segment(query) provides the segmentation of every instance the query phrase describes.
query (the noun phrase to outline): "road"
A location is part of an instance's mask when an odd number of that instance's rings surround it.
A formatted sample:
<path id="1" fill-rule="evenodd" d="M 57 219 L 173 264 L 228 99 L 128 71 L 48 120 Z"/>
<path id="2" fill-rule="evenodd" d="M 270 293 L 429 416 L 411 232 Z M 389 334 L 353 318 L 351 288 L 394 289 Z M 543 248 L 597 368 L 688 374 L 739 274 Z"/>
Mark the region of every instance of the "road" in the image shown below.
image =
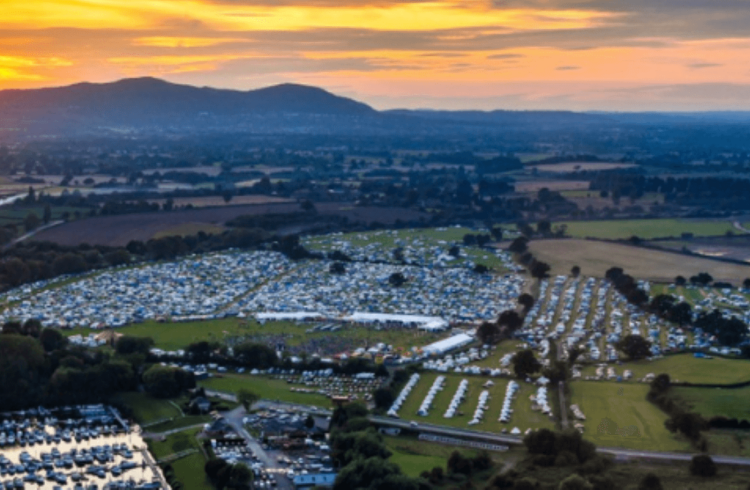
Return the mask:
<path id="1" fill-rule="evenodd" d="M 235 431 L 246 440 L 248 446 L 253 452 L 261 463 L 269 470 L 269 472 L 274 474 L 278 485 L 277 488 L 281 490 L 293 490 L 294 486 L 283 474 L 286 470 L 279 464 L 276 458 L 269 456 L 256 439 L 251 436 L 244 427 L 243 420 L 246 414 L 244 407 L 240 406 L 233 410 L 223 413 L 224 418 Z"/>
<path id="2" fill-rule="evenodd" d="M 36 234 L 47 229 L 66 223 L 62 220 L 57 220 L 44 225 L 37 228 L 13 240 L 4 246 L 3 249 L 8 249 L 20 242 L 32 237 Z"/>
<path id="3" fill-rule="evenodd" d="M 733 224 L 734 228 L 745 233 L 750 233 L 750 229 L 746 228 L 738 221 L 734 221 Z"/>

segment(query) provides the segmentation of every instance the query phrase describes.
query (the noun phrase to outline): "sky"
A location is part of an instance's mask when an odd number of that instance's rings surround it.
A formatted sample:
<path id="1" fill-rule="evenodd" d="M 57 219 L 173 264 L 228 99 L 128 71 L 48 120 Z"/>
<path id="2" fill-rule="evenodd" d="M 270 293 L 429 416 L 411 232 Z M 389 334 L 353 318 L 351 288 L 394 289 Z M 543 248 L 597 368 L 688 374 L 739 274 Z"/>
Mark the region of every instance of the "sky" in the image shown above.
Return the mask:
<path id="1" fill-rule="evenodd" d="M 85 81 L 102 83 L 128 77 L 153 76 L 177 83 L 246 90 L 287 82 L 313 85 L 369 103 L 375 108 L 494 109 L 546 109 L 640 111 L 750 110 L 750 0 L 218 0 L 0 0 L 0 89 L 57 86 Z"/>

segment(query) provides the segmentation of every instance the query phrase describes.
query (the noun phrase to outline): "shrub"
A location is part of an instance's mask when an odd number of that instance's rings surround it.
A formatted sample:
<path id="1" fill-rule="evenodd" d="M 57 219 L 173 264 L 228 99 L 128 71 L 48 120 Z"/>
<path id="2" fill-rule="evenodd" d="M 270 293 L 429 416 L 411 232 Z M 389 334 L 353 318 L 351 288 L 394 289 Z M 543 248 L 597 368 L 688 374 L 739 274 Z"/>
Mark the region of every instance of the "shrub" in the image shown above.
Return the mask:
<path id="1" fill-rule="evenodd" d="M 692 458 L 689 469 L 691 474 L 695 476 L 708 477 L 712 477 L 716 475 L 717 471 L 717 467 L 711 457 L 707 455 L 697 455 Z"/>

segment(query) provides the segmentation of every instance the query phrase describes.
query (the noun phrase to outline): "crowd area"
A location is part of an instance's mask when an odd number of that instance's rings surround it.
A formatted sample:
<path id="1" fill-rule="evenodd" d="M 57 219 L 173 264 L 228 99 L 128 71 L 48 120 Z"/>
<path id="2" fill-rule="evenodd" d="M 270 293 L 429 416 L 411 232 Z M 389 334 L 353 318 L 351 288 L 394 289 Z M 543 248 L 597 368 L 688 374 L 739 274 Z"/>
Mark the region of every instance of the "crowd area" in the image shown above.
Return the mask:
<path id="1" fill-rule="evenodd" d="M 38 319 L 45 325 L 59 327 L 117 327 L 153 319 L 192 320 L 266 312 L 318 312 L 334 318 L 361 312 L 393 313 L 440 316 L 450 321 L 463 322 L 491 319 L 503 310 L 514 306 L 524 280 L 518 275 L 479 274 L 467 268 L 432 268 L 402 265 L 348 262 L 344 273 L 330 272 L 331 261 L 316 260 L 293 263 L 279 252 L 220 253 L 189 257 L 175 262 L 151 264 L 141 267 L 112 269 L 64 282 L 57 286 L 33 285 L 6 294 L 5 299 L 10 305 L 0 316 L 0 321 Z M 406 282 L 396 286 L 389 280 L 393 274 L 401 274 Z"/>

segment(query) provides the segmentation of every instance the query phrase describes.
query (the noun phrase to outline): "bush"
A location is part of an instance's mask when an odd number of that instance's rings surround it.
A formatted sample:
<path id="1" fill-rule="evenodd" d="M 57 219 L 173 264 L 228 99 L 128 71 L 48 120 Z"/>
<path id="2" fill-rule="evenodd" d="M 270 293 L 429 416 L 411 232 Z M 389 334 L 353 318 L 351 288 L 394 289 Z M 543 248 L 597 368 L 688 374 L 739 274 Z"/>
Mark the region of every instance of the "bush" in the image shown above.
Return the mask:
<path id="1" fill-rule="evenodd" d="M 695 476 L 708 477 L 712 477 L 716 475 L 717 471 L 717 467 L 711 457 L 707 455 L 697 455 L 692 458 L 689 469 L 691 474 Z"/>
<path id="2" fill-rule="evenodd" d="M 643 477 L 638 486 L 638 490 L 662 490 L 663 488 L 659 478 L 653 473 L 649 473 Z"/>
<path id="3" fill-rule="evenodd" d="M 576 455 L 570 451 L 564 450 L 559 453 L 555 459 L 554 464 L 556 466 L 570 466 L 577 465 L 579 461 Z"/>

